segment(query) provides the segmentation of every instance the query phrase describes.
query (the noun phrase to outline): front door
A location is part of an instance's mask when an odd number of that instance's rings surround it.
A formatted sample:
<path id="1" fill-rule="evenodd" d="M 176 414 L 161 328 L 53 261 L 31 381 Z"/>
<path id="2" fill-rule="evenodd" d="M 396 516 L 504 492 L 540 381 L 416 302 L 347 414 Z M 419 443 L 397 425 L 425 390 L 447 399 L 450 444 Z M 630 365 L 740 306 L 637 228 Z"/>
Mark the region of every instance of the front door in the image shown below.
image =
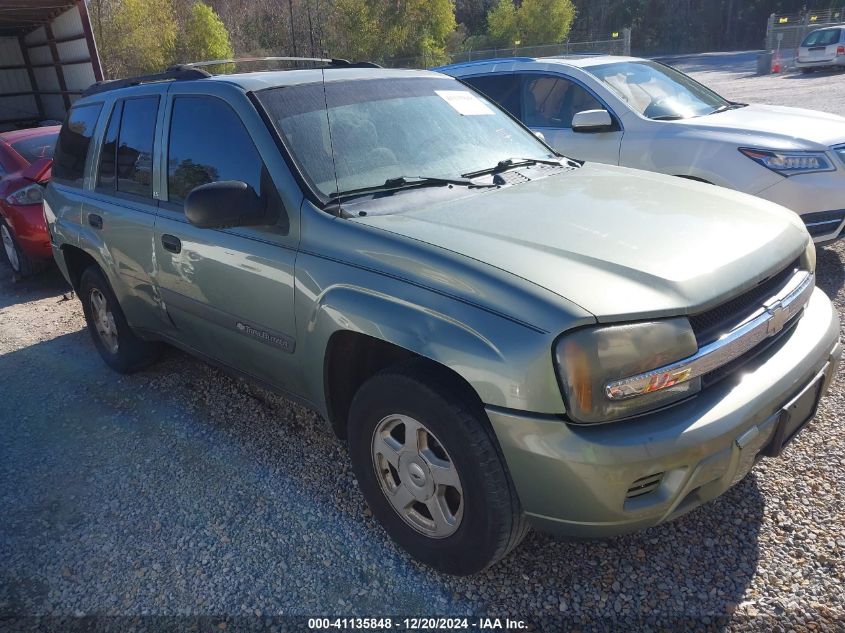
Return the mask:
<path id="1" fill-rule="evenodd" d="M 262 156 L 254 140 L 256 135 L 269 136 L 256 112 L 245 121 L 224 96 L 190 93 L 190 87 L 176 84 L 170 90 L 162 143 L 166 149 L 161 174 L 163 193 L 155 228 L 156 279 L 174 339 L 217 361 L 281 388 L 296 391 L 299 379 L 294 358 L 297 344 L 294 314 L 294 273 L 296 238 L 291 229 L 292 214 L 298 213 L 301 198 L 284 200 L 267 167 L 268 160 L 283 164 L 278 155 Z M 207 182 L 234 180 L 246 182 L 260 195 L 277 198 L 280 214 L 277 222 L 269 226 L 222 229 L 203 229 L 189 224 L 184 213 L 184 201 L 192 189 Z M 248 111 L 252 107 L 241 93 L 241 107 Z"/>
<path id="2" fill-rule="evenodd" d="M 572 121 L 575 114 L 587 110 L 606 109 L 604 105 L 580 84 L 558 75 L 529 73 L 522 76 L 522 121 L 531 129 L 542 133 L 547 143 L 560 153 L 575 159 L 618 165 L 621 141 L 623 134 L 617 122 L 615 130 L 604 132 L 573 132 Z"/>

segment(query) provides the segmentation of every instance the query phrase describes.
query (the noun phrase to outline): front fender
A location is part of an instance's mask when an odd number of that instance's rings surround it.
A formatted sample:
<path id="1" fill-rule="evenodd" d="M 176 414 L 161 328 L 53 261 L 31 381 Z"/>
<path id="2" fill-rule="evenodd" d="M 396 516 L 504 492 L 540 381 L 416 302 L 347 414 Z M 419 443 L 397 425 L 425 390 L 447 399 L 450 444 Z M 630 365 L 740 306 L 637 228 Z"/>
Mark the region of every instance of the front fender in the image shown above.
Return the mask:
<path id="1" fill-rule="evenodd" d="M 485 404 L 515 409 L 551 413 L 562 413 L 564 408 L 552 361 L 551 348 L 554 336 L 435 292 L 414 287 L 413 296 L 409 296 L 407 284 L 392 282 L 396 287 L 387 292 L 372 291 L 373 285 L 343 284 L 331 286 L 319 293 L 306 312 L 297 315 L 302 334 L 301 356 L 306 389 L 311 395 L 311 399 L 327 413 L 324 379 L 324 352 L 334 334 L 341 331 L 357 332 L 392 344 L 448 367 L 465 379 Z"/>

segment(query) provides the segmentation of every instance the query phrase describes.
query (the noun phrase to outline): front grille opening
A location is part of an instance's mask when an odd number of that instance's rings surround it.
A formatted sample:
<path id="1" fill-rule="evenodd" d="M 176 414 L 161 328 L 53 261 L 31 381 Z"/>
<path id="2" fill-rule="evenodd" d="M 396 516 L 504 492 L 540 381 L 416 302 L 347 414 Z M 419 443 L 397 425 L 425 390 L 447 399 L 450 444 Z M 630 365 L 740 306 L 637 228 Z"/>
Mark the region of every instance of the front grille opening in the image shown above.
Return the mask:
<path id="1" fill-rule="evenodd" d="M 664 472 L 658 472 L 639 479 L 633 482 L 627 491 L 626 495 L 626 499 L 634 499 L 652 493 L 658 489 L 663 478 Z"/>
<path id="2" fill-rule="evenodd" d="M 796 260 L 777 273 L 764 280 L 755 287 L 732 299 L 716 307 L 689 317 L 699 347 L 713 341 L 750 317 L 757 311 L 761 309 L 764 302 L 778 292 L 800 268 L 800 259 Z"/>

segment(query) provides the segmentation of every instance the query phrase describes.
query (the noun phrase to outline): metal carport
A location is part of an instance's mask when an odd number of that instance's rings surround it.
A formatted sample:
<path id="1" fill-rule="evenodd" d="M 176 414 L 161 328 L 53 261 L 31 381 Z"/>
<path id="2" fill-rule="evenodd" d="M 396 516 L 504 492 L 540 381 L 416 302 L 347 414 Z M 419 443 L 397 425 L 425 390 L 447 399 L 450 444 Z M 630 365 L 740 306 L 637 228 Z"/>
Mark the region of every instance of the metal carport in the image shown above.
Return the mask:
<path id="1" fill-rule="evenodd" d="M 32 126 L 51 120 L 61 121 L 71 104 L 83 90 L 96 81 L 104 79 L 85 0 L 0 0 L 0 130 Z"/>

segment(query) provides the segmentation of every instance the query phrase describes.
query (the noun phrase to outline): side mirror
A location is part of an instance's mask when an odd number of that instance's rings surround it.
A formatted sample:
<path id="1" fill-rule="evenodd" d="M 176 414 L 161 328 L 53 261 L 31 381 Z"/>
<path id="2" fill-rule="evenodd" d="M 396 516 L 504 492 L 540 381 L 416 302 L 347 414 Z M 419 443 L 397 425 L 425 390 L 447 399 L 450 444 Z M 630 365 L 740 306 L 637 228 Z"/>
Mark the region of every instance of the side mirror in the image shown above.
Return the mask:
<path id="1" fill-rule="evenodd" d="M 546 141 L 545 135 L 540 131 L 534 131 L 534 134 L 537 138 L 545 143 Z"/>
<path id="2" fill-rule="evenodd" d="M 598 109 L 594 110 L 588 110 L 579 112 L 574 115 L 572 121 L 572 128 L 573 132 L 584 133 L 590 133 L 610 131 L 613 127 L 613 121 L 608 111 L 603 109 Z"/>
<path id="3" fill-rule="evenodd" d="M 262 200 L 251 186 L 241 181 L 219 181 L 198 186 L 189 193 L 185 201 L 185 215 L 191 224 L 200 228 L 227 228 L 239 226 L 256 226 L 266 224 L 266 202 Z"/>

